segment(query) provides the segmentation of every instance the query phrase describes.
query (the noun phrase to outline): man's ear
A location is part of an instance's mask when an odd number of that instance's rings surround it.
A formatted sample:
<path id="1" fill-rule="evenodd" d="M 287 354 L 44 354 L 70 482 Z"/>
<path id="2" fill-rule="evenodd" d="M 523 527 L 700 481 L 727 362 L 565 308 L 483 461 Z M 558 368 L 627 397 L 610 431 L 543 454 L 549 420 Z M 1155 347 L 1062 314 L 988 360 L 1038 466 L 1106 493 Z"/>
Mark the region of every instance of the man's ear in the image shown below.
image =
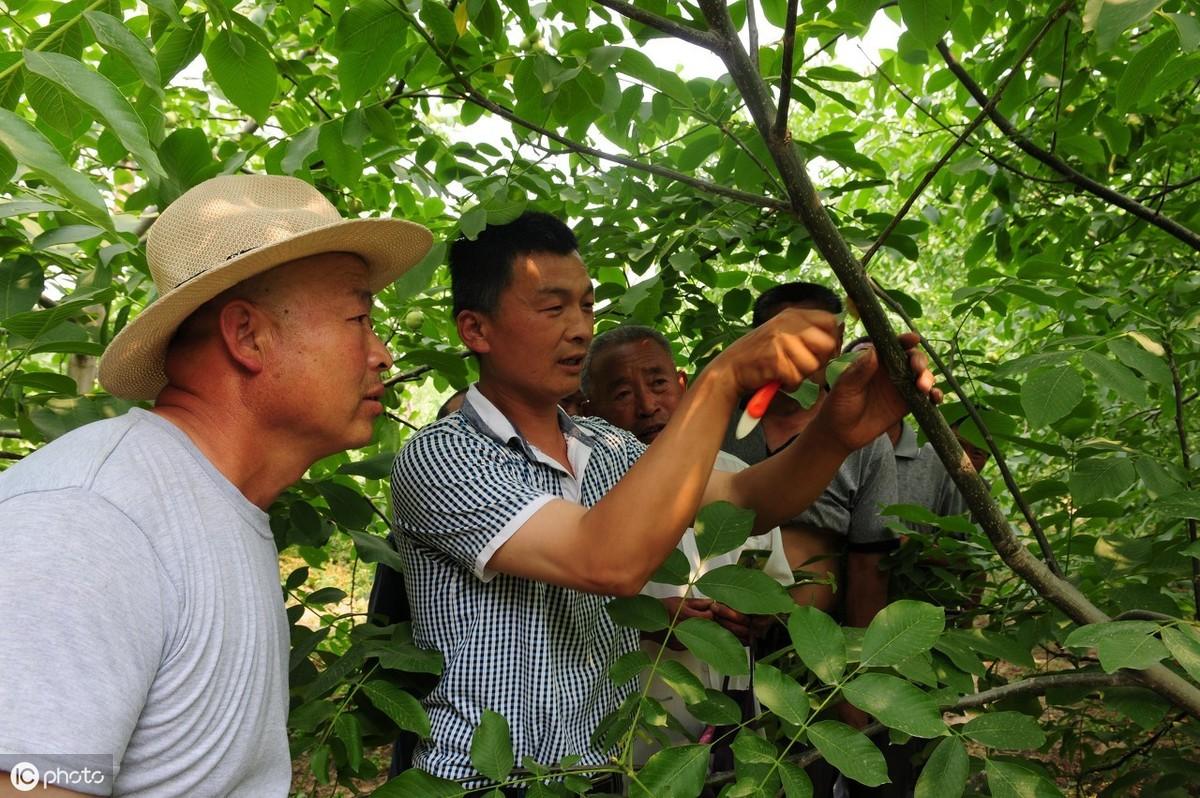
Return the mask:
<path id="1" fill-rule="evenodd" d="M 488 340 L 489 321 L 485 313 L 469 310 L 464 310 L 459 312 L 455 320 L 458 334 L 462 342 L 475 354 L 482 354 L 490 352 L 490 344 Z"/>
<path id="2" fill-rule="evenodd" d="M 262 349 L 269 321 L 263 311 L 247 300 L 235 299 L 224 305 L 218 313 L 218 329 L 225 348 L 230 357 L 244 369 L 254 374 L 260 373 L 265 367 L 265 355 Z"/>
<path id="3" fill-rule="evenodd" d="M 683 391 L 686 391 L 688 384 L 688 379 L 685 371 L 681 370 L 677 370 L 677 379 L 680 386 Z"/>

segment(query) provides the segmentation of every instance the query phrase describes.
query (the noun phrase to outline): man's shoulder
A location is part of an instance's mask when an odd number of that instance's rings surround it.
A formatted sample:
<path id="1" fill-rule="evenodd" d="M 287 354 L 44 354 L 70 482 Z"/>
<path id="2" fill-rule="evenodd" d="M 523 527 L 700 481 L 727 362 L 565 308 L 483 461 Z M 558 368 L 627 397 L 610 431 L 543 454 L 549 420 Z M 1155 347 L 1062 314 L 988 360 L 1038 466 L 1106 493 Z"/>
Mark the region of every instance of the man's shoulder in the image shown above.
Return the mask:
<path id="1" fill-rule="evenodd" d="M 135 414 L 127 413 L 121 416 L 86 424 L 47 444 L 0 474 L 0 501 L 30 493 L 74 488 L 89 490 L 98 475 L 112 459 L 113 455 L 140 421 Z"/>
<path id="2" fill-rule="evenodd" d="M 627 450 L 631 448 L 639 453 L 644 450 L 646 445 L 630 432 L 599 417 L 588 416 L 586 417 L 572 417 L 572 421 L 594 442 L 606 448 L 617 450 Z"/>

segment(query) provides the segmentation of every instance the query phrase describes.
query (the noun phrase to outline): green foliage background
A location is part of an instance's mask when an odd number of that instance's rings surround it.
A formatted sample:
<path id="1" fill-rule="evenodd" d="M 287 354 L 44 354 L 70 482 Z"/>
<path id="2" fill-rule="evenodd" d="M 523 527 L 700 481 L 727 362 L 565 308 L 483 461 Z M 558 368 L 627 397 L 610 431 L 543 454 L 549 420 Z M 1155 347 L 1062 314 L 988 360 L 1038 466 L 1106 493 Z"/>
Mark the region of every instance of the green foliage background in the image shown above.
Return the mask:
<path id="1" fill-rule="evenodd" d="M 1050 588 L 1035 588 L 999 561 L 986 538 L 961 520 L 942 523 L 969 533 L 941 544 L 990 574 L 980 602 L 956 572 L 919 566 L 920 532 L 892 563 L 911 591 L 860 635 L 815 612 L 775 603 L 750 576 L 726 573 L 729 604 L 772 604 L 795 645 L 756 673 L 764 734 L 738 734 L 736 770 L 721 780 L 722 795 L 808 795 L 800 762 L 812 748 L 857 781 L 879 783 L 881 762 L 863 736 L 818 711 L 844 697 L 872 714 L 896 740 L 912 734 L 935 742 L 918 795 L 1054 795 L 1067 786 L 1086 794 L 1196 795 L 1197 698 L 1163 698 L 1131 671 L 1161 663 L 1194 691 L 1200 679 L 1198 493 L 1189 441 L 1196 431 L 1200 224 L 1200 5 L 1194 0 L 1091 0 L 1052 7 L 1006 0 L 766 0 L 727 7 L 770 91 L 791 96 L 787 126 L 839 231 L 961 382 L 1016 476 L 992 491 L 1024 543 L 1035 519 L 1068 581 L 1113 622 L 1073 624 Z M 206 177 L 240 170 L 294 175 L 314 183 L 347 214 L 390 214 L 426 223 L 441 242 L 538 207 L 572 220 L 598 288 L 599 328 L 634 319 L 667 332 L 683 365 L 696 370 L 744 329 L 753 294 L 780 279 L 833 280 L 794 208 L 790 185 L 734 82 L 664 69 L 641 50 L 662 28 L 689 39 L 709 27 L 693 3 L 568 0 L 285 0 L 9 2 L 0 25 L 0 465 L 79 425 L 126 409 L 94 384 L 96 358 L 113 335 L 155 295 L 141 243 L 158 210 Z M 285 578 L 292 626 L 292 746 L 322 789 L 360 790 L 380 766 L 368 752 L 404 729 L 427 735 L 428 721 L 415 698 L 440 668 L 440 657 L 414 648 L 407 626 L 368 626 L 341 589 L 317 584 L 339 562 L 397 562 L 386 545 L 389 460 L 438 394 L 472 379 L 449 320 L 443 244 L 418 268 L 380 295 L 381 332 L 397 356 L 389 418 L 372 447 L 323 460 L 272 509 L 272 526 L 288 561 L 306 563 Z M 624 754 L 611 767 L 630 776 L 634 794 L 695 795 L 705 778 L 706 747 L 670 744 L 638 770 Z M 498 780 L 572 771 L 568 763 L 513 763 L 504 719 L 486 716 L 471 751 L 479 770 Z M 836 41 L 860 37 L 878 13 L 903 26 L 897 46 L 863 74 L 835 64 L 827 53 Z M 673 722 L 652 700 L 636 697 L 599 733 L 616 742 L 658 735 Z M 721 720 L 729 709 L 692 679 L 631 654 L 613 678 L 656 668 L 697 712 Z M 717 668 L 738 669 L 719 633 L 700 624 L 678 626 L 678 637 Z M 946 57 L 961 63 L 1009 125 L 968 127 L 981 109 Z M 378 795 L 456 794 L 456 788 L 410 771 Z M 613 614 L 641 628 L 676 625 L 636 602 L 616 602 Z M 554 794 L 587 789 L 575 775 L 535 789 Z M 948 624 L 940 608 L 913 598 L 961 609 Z"/>

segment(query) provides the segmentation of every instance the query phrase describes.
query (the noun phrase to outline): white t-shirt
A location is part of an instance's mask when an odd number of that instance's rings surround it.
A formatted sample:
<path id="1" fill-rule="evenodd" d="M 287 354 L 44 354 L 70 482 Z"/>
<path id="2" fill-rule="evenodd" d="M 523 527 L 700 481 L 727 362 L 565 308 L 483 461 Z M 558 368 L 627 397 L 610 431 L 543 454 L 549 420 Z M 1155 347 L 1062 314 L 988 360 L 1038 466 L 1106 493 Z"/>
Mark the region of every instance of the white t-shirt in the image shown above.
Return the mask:
<path id="1" fill-rule="evenodd" d="M 123 416 L 86 425 L 42 448 L 0 475 L 0 741 L 0 771 L 15 755 L 42 770 L 75 767 L 78 754 L 102 754 L 115 766 L 115 783 L 70 785 L 76 791 L 127 796 L 286 796 L 292 769 L 286 740 L 288 632 L 274 543 L 267 516 L 225 479 L 178 428 L 155 414 L 135 409 Z"/>

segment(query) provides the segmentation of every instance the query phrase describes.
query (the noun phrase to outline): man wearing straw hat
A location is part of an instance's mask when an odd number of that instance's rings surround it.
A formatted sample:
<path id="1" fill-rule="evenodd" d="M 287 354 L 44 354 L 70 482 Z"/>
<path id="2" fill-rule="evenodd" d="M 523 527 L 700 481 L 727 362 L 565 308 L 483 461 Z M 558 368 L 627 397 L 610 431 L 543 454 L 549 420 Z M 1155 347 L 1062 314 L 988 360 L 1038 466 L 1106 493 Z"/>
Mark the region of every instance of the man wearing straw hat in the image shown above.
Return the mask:
<path id="1" fill-rule="evenodd" d="M 154 401 L 153 407 L 84 426 L 53 442 L 0 475 L 0 757 L 0 779 L 17 787 L 49 771 L 79 771 L 82 754 L 100 755 L 104 780 L 70 784 L 70 789 L 92 794 L 283 796 L 289 788 L 291 768 L 286 737 L 288 634 L 267 507 L 320 457 L 370 442 L 384 387 L 380 375 L 393 361 L 371 328 L 372 295 L 422 259 L 431 245 L 430 233 L 419 225 L 392 219 L 346 219 L 311 186 L 292 177 L 220 176 L 193 188 L 163 212 L 148 234 L 147 258 L 160 296 L 114 338 L 100 364 L 100 381 L 116 397 Z"/>

